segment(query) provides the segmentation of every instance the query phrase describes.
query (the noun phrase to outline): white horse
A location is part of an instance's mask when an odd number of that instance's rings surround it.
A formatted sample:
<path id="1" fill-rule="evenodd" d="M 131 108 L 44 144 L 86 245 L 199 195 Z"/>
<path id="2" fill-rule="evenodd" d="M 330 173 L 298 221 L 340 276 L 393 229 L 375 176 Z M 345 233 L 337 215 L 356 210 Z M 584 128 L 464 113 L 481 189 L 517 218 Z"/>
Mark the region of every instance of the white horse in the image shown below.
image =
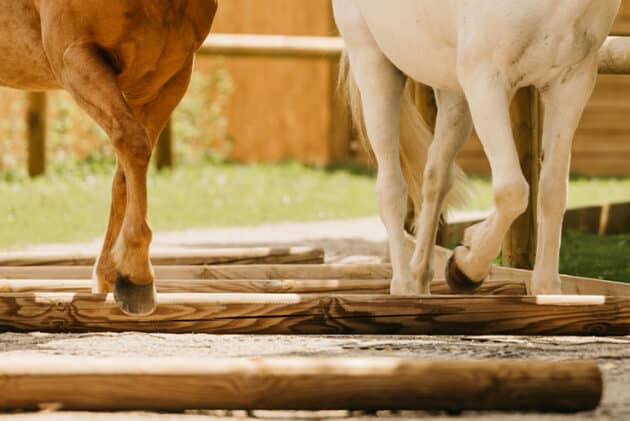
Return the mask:
<path id="1" fill-rule="evenodd" d="M 566 205 L 572 139 L 584 108 L 592 92 L 597 74 L 597 53 L 608 34 L 621 0 L 333 0 L 335 19 L 347 46 L 344 69 L 349 59 L 348 91 L 353 113 L 368 137 L 378 165 L 377 190 L 380 215 L 388 233 L 393 271 L 391 294 L 428 294 L 433 275 L 432 252 L 443 204 L 456 179 L 455 157 L 468 138 L 474 124 L 492 169 L 495 209 L 485 221 L 467 230 L 463 245 L 456 248 L 446 271 L 447 280 L 454 290 L 469 291 L 480 285 L 487 275 L 510 225 L 528 206 L 529 186 L 521 171 L 510 124 L 509 103 L 518 89 L 529 85 L 538 88 L 544 107 L 542 158 L 538 203 L 538 236 L 536 260 L 530 287 L 531 294 L 561 294 L 558 266 L 562 221 Z M 438 111 L 434 140 L 403 93 L 407 76 L 435 89 Z M 405 249 L 403 228 L 408 193 L 420 211 L 416 216 L 417 240 L 413 256 Z M 422 143 L 429 147 L 426 155 L 421 148 Z"/>

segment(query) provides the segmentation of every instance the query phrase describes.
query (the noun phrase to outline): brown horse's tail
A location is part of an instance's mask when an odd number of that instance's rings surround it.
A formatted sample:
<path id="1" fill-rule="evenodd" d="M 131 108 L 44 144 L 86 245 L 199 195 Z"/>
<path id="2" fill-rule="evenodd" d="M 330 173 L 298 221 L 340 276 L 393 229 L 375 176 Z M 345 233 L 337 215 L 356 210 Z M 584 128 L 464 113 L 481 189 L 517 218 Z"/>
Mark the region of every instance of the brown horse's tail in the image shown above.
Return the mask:
<path id="1" fill-rule="evenodd" d="M 415 209 L 418 213 L 422 202 L 422 192 L 423 172 L 427 159 L 428 150 L 433 138 L 433 134 L 430 128 L 418 111 L 411 97 L 409 86 L 405 90 L 401 104 L 400 153 L 400 159 L 403 174 L 407 182 L 409 195 L 414 205 Z M 338 86 L 350 109 L 353 122 L 356 128 L 361 142 L 372 159 L 373 153 L 368 141 L 359 89 L 352 74 L 349 61 L 346 52 L 341 57 Z M 452 207 L 461 207 L 466 201 L 469 195 L 465 173 L 459 167 L 455 165 L 454 183 L 444 203 L 445 209 Z"/>

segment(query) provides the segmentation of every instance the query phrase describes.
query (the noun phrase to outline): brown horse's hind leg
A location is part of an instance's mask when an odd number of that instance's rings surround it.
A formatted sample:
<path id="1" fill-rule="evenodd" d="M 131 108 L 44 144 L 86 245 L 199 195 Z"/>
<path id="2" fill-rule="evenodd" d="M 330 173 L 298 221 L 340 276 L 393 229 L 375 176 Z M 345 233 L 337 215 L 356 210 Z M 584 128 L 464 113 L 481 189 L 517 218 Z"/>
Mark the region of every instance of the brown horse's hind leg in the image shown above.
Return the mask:
<path id="1" fill-rule="evenodd" d="M 87 111 L 107 132 L 115 148 L 126 189 L 126 202 L 119 234 L 114 240 L 115 232 L 123 205 L 120 197 L 124 190 L 122 184 L 114 186 L 113 206 L 114 214 L 110 220 L 110 236 L 107 241 L 115 241 L 111 250 L 116 276 L 114 288 L 115 297 L 124 312 L 136 314 L 147 314 L 153 311 L 155 307 L 154 275 L 149 259 L 149 247 L 152 235 L 147 219 L 146 175 L 152 150 L 152 143 L 143 126 L 134 114 L 124 98 L 118 86 L 115 73 L 103 59 L 93 44 L 77 43 L 68 47 L 64 54 L 64 68 L 62 76 L 65 88 L 71 93 L 79 105 Z M 112 279 L 104 279 L 102 287 L 107 288 L 112 284 Z M 123 181 L 119 172 L 117 182 Z"/>
<path id="2" fill-rule="evenodd" d="M 123 169 L 118 163 L 112 187 L 112 202 L 110 212 L 110 217 L 101 253 L 95 267 L 94 278 L 95 284 L 93 289 L 97 292 L 109 292 L 113 290 L 117 275 L 116 265 L 112 254 L 112 250 L 119 235 L 125 214 L 126 202 L 126 183 Z M 189 83 L 192 70 L 192 60 L 171 79 L 162 89 L 156 99 L 145 105 L 132 107 L 132 112 L 141 122 L 145 128 L 153 146 L 157 141 L 159 134 L 165 125 L 170 115 L 183 96 Z"/>

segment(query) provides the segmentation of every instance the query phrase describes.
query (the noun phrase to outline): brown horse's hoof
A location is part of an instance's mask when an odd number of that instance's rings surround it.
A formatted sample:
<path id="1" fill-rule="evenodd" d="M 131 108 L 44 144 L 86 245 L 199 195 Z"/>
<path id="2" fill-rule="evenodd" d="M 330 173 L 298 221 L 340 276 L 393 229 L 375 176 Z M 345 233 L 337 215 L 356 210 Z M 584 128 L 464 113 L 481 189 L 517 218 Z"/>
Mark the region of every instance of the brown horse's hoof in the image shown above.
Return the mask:
<path id="1" fill-rule="evenodd" d="M 156 296 L 155 283 L 144 285 L 137 285 L 132 283 L 128 278 L 119 274 L 116 279 L 114 290 L 114 297 L 116 302 L 124 313 L 133 316 L 147 316 L 154 312 L 156 305 Z"/>
<path id="2" fill-rule="evenodd" d="M 467 277 L 458 267 L 453 254 L 447 262 L 445 270 L 445 279 L 451 290 L 456 293 L 465 294 L 471 293 L 478 289 L 483 283 L 484 279 L 478 281 L 474 281 Z"/>

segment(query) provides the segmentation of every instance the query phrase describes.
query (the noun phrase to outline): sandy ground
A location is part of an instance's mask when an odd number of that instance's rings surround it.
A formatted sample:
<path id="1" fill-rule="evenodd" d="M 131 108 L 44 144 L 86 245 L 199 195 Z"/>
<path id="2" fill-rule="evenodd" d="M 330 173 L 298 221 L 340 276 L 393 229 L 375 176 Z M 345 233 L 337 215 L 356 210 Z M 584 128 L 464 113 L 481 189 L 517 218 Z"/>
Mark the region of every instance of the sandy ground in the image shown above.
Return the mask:
<path id="1" fill-rule="evenodd" d="M 115 334 L 52 334 L 34 333 L 28 334 L 2 333 L 0 337 L 0 360 L 9 355 L 50 355 L 120 357 L 128 356 L 165 357 L 169 356 L 210 358 L 217 357 L 294 356 L 398 356 L 434 359 L 538 358 L 545 359 L 597 359 L 604 376 L 605 389 L 603 402 L 596 411 L 569 415 L 548 415 L 498 412 L 492 413 L 466 412 L 457 416 L 441 413 L 380 411 L 376 413 L 337 411 L 308 412 L 240 411 L 197 411 L 178 414 L 136 413 L 89 413 L 45 412 L 0 415 L 0 421 L 45 420 L 95 420 L 102 421 L 137 420 L 180 420 L 189 421 L 223 419 L 327 419 L 442 419 L 451 418 L 497 420 L 630 419 L 630 337 L 600 338 L 552 337 L 475 336 L 267 336 L 182 334 L 178 335 L 129 333 Z M 154 250 L 246 245 L 313 245 L 325 247 L 329 262 L 377 262 L 383 258 L 385 233 L 376 217 L 344 221 L 275 224 L 258 227 L 192 230 L 175 233 L 159 233 L 155 235 Z M 76 250 L 98 249 L 96 241 L 88 244 L 57 246 L 53 244 L 32 249 Z"/>

